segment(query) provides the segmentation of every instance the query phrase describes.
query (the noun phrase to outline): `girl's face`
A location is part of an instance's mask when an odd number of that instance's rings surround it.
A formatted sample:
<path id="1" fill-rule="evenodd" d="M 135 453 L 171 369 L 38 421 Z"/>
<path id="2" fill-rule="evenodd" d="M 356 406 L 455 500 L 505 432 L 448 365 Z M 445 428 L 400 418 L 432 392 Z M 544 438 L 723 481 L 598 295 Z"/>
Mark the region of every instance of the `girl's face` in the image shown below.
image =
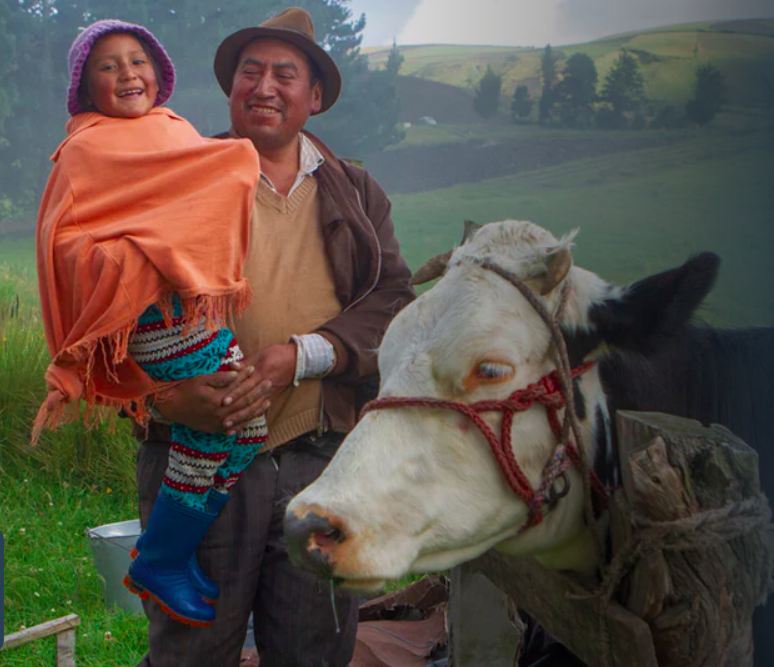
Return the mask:
<path id="1" fill-rule="evenodd" d="M 111 33 L 99 39 L 90 52 L 85 68 L 87 97 L 86 102 L 92 105 L 102 114 L 113 117 L 132 118 L 143 116 L 153 108 L 159 89 L 152 60 L 136 37 L 128 33 Z"/>

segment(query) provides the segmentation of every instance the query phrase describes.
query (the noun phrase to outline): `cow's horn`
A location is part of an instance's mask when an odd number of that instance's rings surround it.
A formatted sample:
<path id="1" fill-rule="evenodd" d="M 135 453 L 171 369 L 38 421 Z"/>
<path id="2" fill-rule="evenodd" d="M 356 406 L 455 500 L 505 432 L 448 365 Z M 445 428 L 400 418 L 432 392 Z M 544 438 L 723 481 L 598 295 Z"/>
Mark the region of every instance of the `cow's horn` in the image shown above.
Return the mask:
<path id="1" fill-rule="evenodd" d="M 466 219 L 464 223 L 464 232 L 462 242 L 462 244 L 466 243 L 477 231 L 484 226 L 480 224 Z"/>
<path id="2" fill-rule="evenodd" d="M 446 269 L 453 250 L 451 250 L 436 256 L 428 260 L 414 273 L 409 281 L 411 285 L 417 285 L 429 282 L 441 276 Z M 464 231 L 461 245 L 464 245 L 484 225 L 468 220 L 464 220 Z"/>
<path id="3" fill-rule="evenodd" d="M 429 282 L 442 275 L 446 269 L 449 260 L 453 251 L 449 250 L 426 261 L 411 277 L 409 283 L 412 285 L 418 285 Z"/>
<path id="4" fill-rule="evenodd" d="M 563 281 L 572 266 L 572 255 L 569 249 L 563 247 L 552 253 L 547 258 L 547 273 L 543 276 L 543 280 L 540 292 L 542 296 L 547 294 Z"/>

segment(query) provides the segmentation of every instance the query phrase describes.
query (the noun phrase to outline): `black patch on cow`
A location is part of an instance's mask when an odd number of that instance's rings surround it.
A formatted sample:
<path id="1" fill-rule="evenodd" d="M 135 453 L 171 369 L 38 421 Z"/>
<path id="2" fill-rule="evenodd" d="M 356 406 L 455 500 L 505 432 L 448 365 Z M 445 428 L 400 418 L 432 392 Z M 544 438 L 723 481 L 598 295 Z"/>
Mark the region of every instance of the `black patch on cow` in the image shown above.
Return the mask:
<path id="1" fill-rule="evenodd" d="M 602 303 L 593 305 L 589 312 L 589 320 L 601 339 L 614 348 L 644 354 L 652 353 L 667 339 L 679 333 L 692 317 L 695 311 L 712 288 L 716 280 L 720 259 L 715 253 L 704 252 L 690 259 L 681 266 L 644 279 L 629 286 L 618 299 L 607 299 Z"/>
<path id="2" fill-rule="evenodd" d="M 580 421 L 584 421 L 587 416 L 587 411 L 585 398 L 580 388 L 579 378 L 573 378 L 573 402 L 576 415 Z"/>
<path id="3" fill-rule="evenodd" d="M 595 330 L 582 332 L 576 329 L 564 332 L 564 337 L 567 349 L 569 363 L 572 368 L 581 365 L 587 357 L 603 343 L 603 337 Z"/>

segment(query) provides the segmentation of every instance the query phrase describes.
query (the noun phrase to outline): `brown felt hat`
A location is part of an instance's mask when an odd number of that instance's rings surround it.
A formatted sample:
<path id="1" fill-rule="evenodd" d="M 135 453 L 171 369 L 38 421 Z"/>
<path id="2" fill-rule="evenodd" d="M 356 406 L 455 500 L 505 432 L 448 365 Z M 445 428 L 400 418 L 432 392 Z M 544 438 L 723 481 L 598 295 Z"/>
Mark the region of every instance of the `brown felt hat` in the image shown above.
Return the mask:
<path id="1" fill-rule="evenodd" d="M 256 26 L 240 30 L 225 38 L 218 48 L 214 60 L 214 72 L 219 83 L 226 95 L 230 95 L 233 77 L 241 51 L 250 42 L 259 38 L 273 38 L 287 42 L 304 52 L 317 66 L 322 76 L 322 96 L 321 113 L 332 107 L 339 95 L 342 83 L 339 70 L 331 56 L 316 43 L 313 23 L 308 12 L 303 9 L 292 7 Z"/>

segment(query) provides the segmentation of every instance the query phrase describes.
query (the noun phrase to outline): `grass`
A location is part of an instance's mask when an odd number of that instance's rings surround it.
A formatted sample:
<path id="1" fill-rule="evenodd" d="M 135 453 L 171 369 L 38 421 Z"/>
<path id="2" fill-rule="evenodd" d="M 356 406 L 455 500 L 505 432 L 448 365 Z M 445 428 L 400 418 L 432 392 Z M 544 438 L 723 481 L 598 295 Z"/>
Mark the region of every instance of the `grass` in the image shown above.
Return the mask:
<path id="1" fill-rule="evenodd" d="M 692 253 L 708 249 L 719 253 L 723 261 L 719 283 L 709 299 L 705 315 L 712 324 L 727 326 L 774 325 L 774 296 L 764 286 L 774 284 L 774 271 L 769 256 L 774 243 L 774 155 L 771 151 L 771 131 L 738 136 L 697 133 L 693 139 L 672 147 L 645 150 L 575 161 L 551 168 L 436 191 L 393 197 L 394 217 L 404 253 L 413 270 L 428 257 L 446 250 L 459 242 L 465 217 L 482 222 L 512 218 L 533 220 L 559 234 L 580 226 L 576 255 L 577 262 L 613 282 L 626 283 L 681 263 Z"/>
<path id="2" fill-rule="evenodd" d="M 4 633 L 8 634 L 71 613 L 78 613 L 83 623 L 77 631 L 77 664 L 95 667 L 116 667 L 136 664 L 145 650 L 147 624 L 144 617 L 106 609 L 85 529 L 137 516 L 133 473 L 136 444 L 128 432 L 128 424 L 117 424 L 115 430 L 105 426 L 88 431 L 79 422 L 44 435 L 38 447 L 32 450 L 28 444 L 30 425 L 44 394 L 43 374 L 49 359 L 38 311 L 32 238 L 3 242 L 0 254 L 0 472 L 0 530 L 5 538 Z M 0 653 L 0 665 L 10 667 L 55 664 L 55 639 L 48 639 Z"/>

